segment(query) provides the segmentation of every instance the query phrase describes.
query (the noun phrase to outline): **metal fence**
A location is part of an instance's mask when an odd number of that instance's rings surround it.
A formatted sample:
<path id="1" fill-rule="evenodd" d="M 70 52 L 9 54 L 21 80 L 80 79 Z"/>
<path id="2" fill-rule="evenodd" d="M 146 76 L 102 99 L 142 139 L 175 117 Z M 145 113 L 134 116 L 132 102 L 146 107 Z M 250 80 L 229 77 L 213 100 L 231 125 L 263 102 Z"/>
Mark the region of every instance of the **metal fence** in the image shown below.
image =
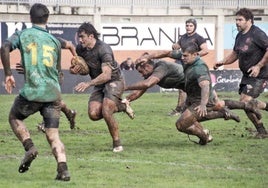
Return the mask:
<path id="1" fill-rule="evenodd" d="M 38 0 L 0 0 L 0 4 L 18 4 L 16 5 L 24 4 L 28 4 L 30 5 L 36 3 L 42 3 L 47 5 L 56 6 L 84 7 L 127 7 L 131 8 L 135 7 L 154 8 L 205 8 L 209 9 L 213 8 L 230 9 L 235 9 L 243 7 L 249 7 L 253 9 L 268 9 L 268 0 Z"/>

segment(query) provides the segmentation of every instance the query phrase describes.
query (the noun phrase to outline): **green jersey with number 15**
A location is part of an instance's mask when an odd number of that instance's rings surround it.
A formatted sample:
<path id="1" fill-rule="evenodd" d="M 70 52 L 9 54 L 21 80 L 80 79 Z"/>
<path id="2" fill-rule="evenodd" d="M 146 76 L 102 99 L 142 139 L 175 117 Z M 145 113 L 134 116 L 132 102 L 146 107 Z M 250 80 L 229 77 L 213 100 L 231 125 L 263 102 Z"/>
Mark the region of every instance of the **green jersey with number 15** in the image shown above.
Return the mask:
<path id="1" fill-rule="evenodd" d="M 12 50 L 18 48 L 20 51 L 22 59 L 21 59 L 24 70 L 25 83 L 23 87 L 20 91 L 21 95 L 30 101 L 43 102 L 50 102 L 55 101 L 61 99 L 61 92 L 60 88 L 58 75 L 60 70 L 61 46 L 59 41 L 55 37 L 50 34 L 44 29 L 40 27 L 34 25 L 33 27 L 20 31 L 15 32 L 8 40 L 12 43 Z"/>

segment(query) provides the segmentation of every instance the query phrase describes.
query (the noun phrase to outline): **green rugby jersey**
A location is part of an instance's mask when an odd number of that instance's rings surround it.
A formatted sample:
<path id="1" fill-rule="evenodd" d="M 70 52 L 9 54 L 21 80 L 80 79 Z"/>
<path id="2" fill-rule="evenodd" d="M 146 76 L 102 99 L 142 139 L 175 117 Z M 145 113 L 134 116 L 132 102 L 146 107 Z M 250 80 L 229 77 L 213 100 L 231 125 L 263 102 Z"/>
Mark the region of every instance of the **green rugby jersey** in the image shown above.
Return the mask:
<path id="1" fill-rule="evenodd" d="M 20 91 L 21 95 L 30 101 L 45 102 L 51 102 L 56 100 L 61 99 L 61 92 L 59 83 L 58 74 L 61 68 L 60 66 L 61 54 L 61 46 L 59 41 L 53 36 L 47 32 L 47 30 L 37 26 L 33 26 L 32 28 L 24 29 L 26 30 L 16 32 L 8 39 L 12 44 L 12 50 L 18 48 L 20 51 L 22 59 L 21 60 L 25 71 L 24 75 L 25 83 L 23 87 Z"/>

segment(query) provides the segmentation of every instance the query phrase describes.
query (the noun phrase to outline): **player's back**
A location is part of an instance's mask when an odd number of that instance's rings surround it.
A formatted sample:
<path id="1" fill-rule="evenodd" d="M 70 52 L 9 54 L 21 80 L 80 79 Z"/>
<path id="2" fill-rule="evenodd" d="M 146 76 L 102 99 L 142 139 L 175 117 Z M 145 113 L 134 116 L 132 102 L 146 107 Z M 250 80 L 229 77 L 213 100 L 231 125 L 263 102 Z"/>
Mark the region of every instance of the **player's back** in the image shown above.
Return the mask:
<path id="1" fill-rule="evenodd" d="M 46 102 L 50 102 L 59 99 L 60 93 L 60 89 L 58 79 L 58 69 L 60 69 L 60 54 L 61 56 L 60 48 L 60 44 L 58 40 L 47 32 L 45 29 L 35 26 L 31 28 L 23 30 L 19 37 L 20 50 L 22 55 L 22 62 L 24 66 L 25 72 L 25 84 L 22 90 L 21 89 L 21 94 L 29 100 L 33 101 Z"/>

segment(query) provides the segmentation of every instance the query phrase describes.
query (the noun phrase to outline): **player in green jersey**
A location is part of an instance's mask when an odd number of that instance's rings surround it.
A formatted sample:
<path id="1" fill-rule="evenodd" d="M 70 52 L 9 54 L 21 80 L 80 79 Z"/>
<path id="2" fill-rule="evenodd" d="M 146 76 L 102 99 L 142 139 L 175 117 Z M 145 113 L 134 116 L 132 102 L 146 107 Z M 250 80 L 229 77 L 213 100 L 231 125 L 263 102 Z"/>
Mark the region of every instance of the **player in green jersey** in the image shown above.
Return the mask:
<path id="1" fill-rule="evenodd" d="M 57 162 L 57 173 L 56 180 L 69 181 L 70 177 L 67 166 L 65 149 L 64 145 L 60 139 L 58 129 L 59 125 L 61 93 L 59 81 L 59 73 L 61 70 L 60 62 L 61 58 L 61 46 L 59 41 L 53 36 L 47 32 L 46 25 L 49 15 L 49 11 L 45 5 L 37 3 L 32 6 L 30 10 L 30 18 L 33 25 L 31 28 L 20 31 L 16 31 L 12 36 L 5 40 L 1 49 L 1 58 L 5 74 L 5 88 L 8 93 L 12 93 L 12 89 L 16 83 L 11 71 L 10 64 L 10 52 L 16 49 L 20 49 L 22 64 L 24 68 L 24 77 L 25 83 L 19 94 L 16 98 L 9 114 L 9 122 L 13 131 L 23 146 L 26 152 L 18 171 L 21 173 L 28 171 L 32 161 L 37 157 L 38 152 L 31 138 L 30 133 L 25 125 L 24 120 L 34 113 L 39 112 L 43 117 L 45 123 L 46 135 L 47 140 L 51 148 L 53 154 Z"/>

